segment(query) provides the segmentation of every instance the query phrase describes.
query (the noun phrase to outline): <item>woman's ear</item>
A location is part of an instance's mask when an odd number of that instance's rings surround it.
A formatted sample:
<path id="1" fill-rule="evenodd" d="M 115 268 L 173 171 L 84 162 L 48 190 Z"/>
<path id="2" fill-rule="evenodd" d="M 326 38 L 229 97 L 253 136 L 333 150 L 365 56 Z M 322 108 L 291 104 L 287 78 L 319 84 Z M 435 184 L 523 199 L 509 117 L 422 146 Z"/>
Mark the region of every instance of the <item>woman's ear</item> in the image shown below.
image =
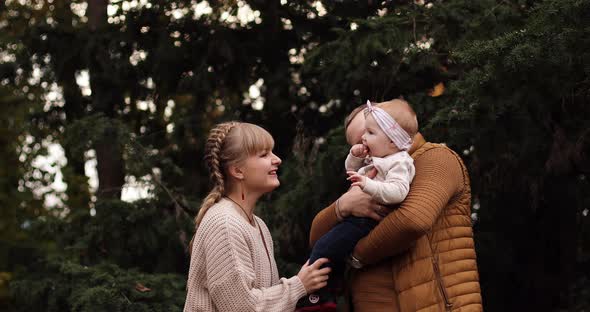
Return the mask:
<path id="1" fill-rule="evenodd" d="M 241 167 L 240 167 L 236 165 L 230 165 L 228 168 L 229 175 L 234 178 L 238 180 L 243 180 L 244 178 L 244 173 Z"/>

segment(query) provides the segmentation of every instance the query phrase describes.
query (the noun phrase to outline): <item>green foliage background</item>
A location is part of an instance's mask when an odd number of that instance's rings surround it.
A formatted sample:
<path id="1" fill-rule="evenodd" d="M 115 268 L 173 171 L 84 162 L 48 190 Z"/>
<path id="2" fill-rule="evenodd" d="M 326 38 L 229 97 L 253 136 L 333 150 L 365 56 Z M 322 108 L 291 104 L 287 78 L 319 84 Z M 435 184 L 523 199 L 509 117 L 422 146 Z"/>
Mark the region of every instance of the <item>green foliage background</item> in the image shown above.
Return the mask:
<path id="1" fill-rule="evenodd" d="M 207 173 L 201 158 L 206 134 L 215 123 L 235 119 L 261 124 L 273 134 L 276 142 L 275 152 L 284 159 L 280 172 L 282 187 L 265 197 L 256 210 L 272 230 L 281 274 L 295 274 L 306 258 L 308 234 L 313 216 L 340 195 L 347 187 L 342 164 L 347 151 L 341 123 L 348 112 L 368 99 L 379 101 L 404 96 L 416 109 L 424 136 L 430 141 L 443 142 L 461 154 L 469 168 L 473 192 L 473 218 L 484 306 L 488 311 L 584 311 L 590 309 L 590 254 L 588 160 L 590 136 L 590 0 L 325 1 L 198 1 L 14 0 L 0 4 L 0 310 L 17 311 L 175 311 L 183 309 L 189 256 L 186 249 L 194 230 L 193 218 L 208 189 Z M 133 176 L 148 186 L 150 197 L 130 203 L 119 200 L 126 178 Z M 68 162 L 40 168 L 37 157 L 48 155 L 52 143 L 61 145 Z M 96 161 L 99 186 L 92 186 L 84 171 L 87 160 Z M 58 176 L 57 166 L 68 189 L 62 191 L 49 188 Z M 90 93 L 78 84 L 82 74 L 88 73 Z M 254 13 L 242 22 L 234 17 L 249 9 Z M 57 206 L 44 205 L 46 198 L 59 198 Z M 261 91 L 258 98 L 249 90 L 255 83 Z M 201 16 L 196 6 L 211 8 Z M 256 101 L 263 101 L 263 109 L 256 109 Z"/>

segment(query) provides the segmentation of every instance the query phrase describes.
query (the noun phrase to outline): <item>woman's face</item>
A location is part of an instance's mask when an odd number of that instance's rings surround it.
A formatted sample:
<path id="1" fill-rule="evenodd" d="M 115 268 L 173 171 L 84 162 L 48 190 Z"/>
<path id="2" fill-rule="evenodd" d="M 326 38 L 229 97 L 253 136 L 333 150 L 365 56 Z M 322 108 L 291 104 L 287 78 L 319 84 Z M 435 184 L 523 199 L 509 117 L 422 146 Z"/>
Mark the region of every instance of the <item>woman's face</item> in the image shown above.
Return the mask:
<path id="1" fill-rule="evenodd" d="M 248 157 L 244 162 L 242 167 L 242 171 L 244 175 L 243 185 L 247 192 L 253 192 L 262 194 L 270 192 L 280 185 L 277 174 L 278 167 L 282 163 L 281 159 L 269 150 L 263 150 L 254 155 Z"/>

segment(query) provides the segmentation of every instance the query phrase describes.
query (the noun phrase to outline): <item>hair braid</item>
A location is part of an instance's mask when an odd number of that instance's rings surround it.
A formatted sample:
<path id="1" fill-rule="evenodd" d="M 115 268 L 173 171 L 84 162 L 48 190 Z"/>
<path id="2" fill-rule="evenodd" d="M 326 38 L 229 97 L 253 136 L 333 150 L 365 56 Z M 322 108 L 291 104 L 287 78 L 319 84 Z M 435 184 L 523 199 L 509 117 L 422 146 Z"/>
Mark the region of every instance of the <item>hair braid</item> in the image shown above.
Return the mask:
<path id="1" fill-rule="evenodd" d="M 205 155 L 204 159 L 210 172 L 210 180 L 214 186 L 205 198 L 202 203 L 198 213 L 195 219 L 195 225 L 197 228 L 208 209 L 221 199 L 225 191 L 225 183 L 223 173 L 223 166 L 221 156 L 222 150 L 226 137 L 232 128 L 238 124 L 237 122 L 228 122 L 219 124 L 210 131 L 205 147 Z M 192 254 L 192 247 L 195 236 L 194 235 L 189 244 L 189 253 Z"/>
<path id="2" fill-rule="evenodd" d="M 211 130 L 205 146 L 205 160 L 210 173 L 210 180 L 213 185 L 212 189 L 203 201 L 195 221 L 196 226 L 198 226 L 203 218 L 207 210 L 214 204 L 220 200 L 224 193 L 225 189 L 223 171 L 223 166 L 220 154 L 224 144 L 226 136 L 237 123 L 235 122 L 228 122 L 224 123 L 221 123 Z"/>
<path id="3" fill-rule="evenodd" d="M 257 125 L 234 121 L 217 124 L 209 133 L 205 144 L 204 159 L 209 170 L 212 188 L 203 201 L 195 220 L 195 225 L 199 227 L 208 210 L 220 200 L 226 194 L 226 187 L 230 187 L 236 182 L 226 176 L 228 166 L 239 164 L 250 156 L 264 150 L 272 150 L 274 143 L 272 136 L 265 130 Z M 194 235 L 189 248 L 192 254 L 192 243 L 195 238 Z"/>

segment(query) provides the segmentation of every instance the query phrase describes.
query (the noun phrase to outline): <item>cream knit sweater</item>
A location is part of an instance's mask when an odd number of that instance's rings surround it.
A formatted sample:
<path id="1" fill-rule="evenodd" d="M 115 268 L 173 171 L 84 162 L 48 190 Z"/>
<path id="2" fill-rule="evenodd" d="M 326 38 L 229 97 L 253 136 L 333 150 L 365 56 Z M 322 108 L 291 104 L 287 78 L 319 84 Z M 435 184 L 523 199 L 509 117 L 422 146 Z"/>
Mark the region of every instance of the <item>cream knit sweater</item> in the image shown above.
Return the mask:
<path id="1" fill-rule="evenodd" d="M 232 202 L 224 198 L 209 209 L 197 230 L 193 246 L 187 285 L 187 294 L 184 311 L 220 311 L 224 312 L 237 311 L 294 311 L 297 300 L 307 293 L 298 276 L 279 279 L 277 267 L 274 258 L 272 237 L 265 223 L 259 218 L 255 216 L 259 228 L 248 223 L 240 209 Z M 270 254 L 270 263 L 261 235 L 261 230 Z"/>

